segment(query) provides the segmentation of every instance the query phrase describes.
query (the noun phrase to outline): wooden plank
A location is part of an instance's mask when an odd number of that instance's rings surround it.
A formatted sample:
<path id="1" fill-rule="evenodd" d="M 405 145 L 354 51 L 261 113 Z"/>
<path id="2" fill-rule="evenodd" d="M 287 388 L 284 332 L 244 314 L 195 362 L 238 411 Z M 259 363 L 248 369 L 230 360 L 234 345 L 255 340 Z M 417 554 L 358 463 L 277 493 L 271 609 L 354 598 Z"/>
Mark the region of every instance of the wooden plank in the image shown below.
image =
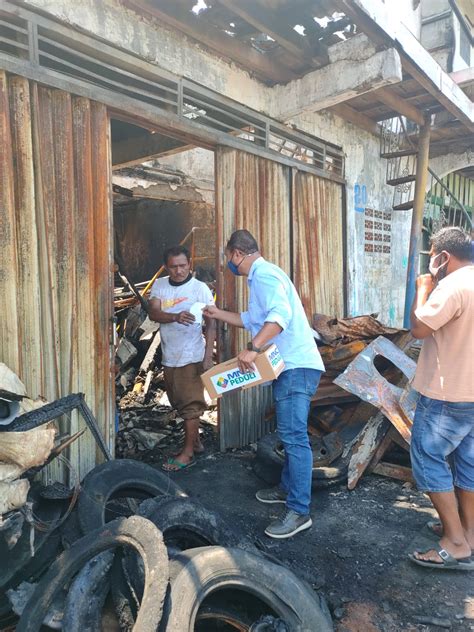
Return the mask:
<path id="1" fill-rule="evenodd" d="M 387 88 L 384 87 L 374 92 L 373 97 L 391 109 L 406 117 L 412 121 L 420 125 L 424 124 L 424 114 L 414 106 L 396 95 Z"/>
<path id="2" fill-rule="evenodd" d="M 93 187 L 94 285 L 94 297 L 91 307 L 95 317 L 94 338 L 94 351 L 97 359 L 96 374 L 97 378 L 95 394 L 96 415 L 106 442 L 113 455 L 115 450 L 115 415 L 114 378 L 113 369 L 114 365 L 113 348 L 114 337 L 113 302 L 113 239 L 112 184 L 110 122 L 106 108 L 103 104 L 91 102 L 91 134 L 95 141 L 92 145 L 91 159 L 92 171 L 94 176 Z M 104 458 L 102 452 L 96 446 L 96 462 L 102 462 Z"/>
<path id="3" fill-rule="evenodd" d="M 166 0 L 154 0 L 153 5 L 141 0 L 124 0 L 124 4 L 141 14 L 145 13 L 165 23 L 208 47 L 222 56 L 231 60 L 251 70 L 262 79 L 277 82 L 287 82 L 296 76 L 293 70 L 280 64 L 275 64 L 272 59 L 260 53 L 256 50 L 227 35 L 208 23 L 205 18 L 199 17 L 182 7 Z"/>
<path id="4" fill-rule="evenodd" d="M 0 278 L 2 282 L 2 290 L 0 294 L 0 303 L 2 316 L 0 320 L 0 356 L 3 362 L 19 375 L 21 374 L 20 354 L 19 352 L 21 344 L 18 317 L 17 294 L 18 272 L 16 225 L 14 172 L 8 82 L 6 73 L 0 71 L 0 219 L 0 235 L 2 247 L 0 249 Z"/>
<path id="5" fill-rule="evenodd" d="M 233 0 L 218 0 L 219 4 L 225 7 L 253 26 L 259 31 L 268 35 L 277 42 L 300 62 L 305 65 L 312 65 L 318 67 L 329 62 L 328 55 L 315 55 L 313 50 L 304 36 L 298 34 L 292 27 L 291 22 L 284 22 L 276 17 L 275 11 L 269 11 L 261 7 L 253 0 L 240 0 L 236 2 Z"/>
<path id="6" fill-rule="evenodd" d="M 330 112 L 333 112 L 342 118 L 367 131 L 370 133 L 378 136 L 379 132 L 379 127 L 375 121 L 362 113 L 359 112 L 345 103 L 341 103 L 329 109 Z"/>
<path id="7" fill-rule="evenodd" d="M 42 355 L 40 313 L 40 299 L 37 224 L 36 220 L 35 181 L 33 161 L 30 90 L 28 79 L 12 76 L 9 80 L 10 96 L 10 110 L 12 130 L 12 151 L 14 159 L 16 230 L 18 261 L 18 276 L 16 281 L 18 288 L 18 312 L 20 351 L 20 375 L 30 397 L 36 399 L 43 392 Z"/>
<path id="8" fill-rule="evenodd" d="M 380 462 L 372 469 L 372 473 L 402 481 L 414 483 L 414 480 L 411 468 L 407 467 L 384 462 Z"/>
<path id="9" fill-rule="evenodd" d="M 92 138 L 90 104 L 88 99 L 76 97 L 72 101 L 72 139 L 74 170 L 74 236 L 76 244 L 75 264 L 76 268 L 76 302 L 77 308 L 74 334 L 76 339 L 79 364 L 77 377 L 79 392 L 83 392 L 90 409 L 96 412 L 95 395 L 95 388 L 98 377 L 96 373 L 96 353 L 94 345 L 95 316 L 93 306 L 95 301 L 94 282 L 94 252 L 95 248 L 93 190 L 95 176 L 92 172 Z M 80 472 L 90 471 L 95 465 L 95 441 L 89 432 L 83 440 L 71 447 L 77 449 Z"/>
<path id="10" fill-rule="evenodd" d="M 362 476 L 369 466 L 378 448 L 389 432 L 391 425 L 390 423 L 380 411 L 369 420 L 358 436 L 354 446 L 348 468 L 348 490 L 354 489 Z"/>

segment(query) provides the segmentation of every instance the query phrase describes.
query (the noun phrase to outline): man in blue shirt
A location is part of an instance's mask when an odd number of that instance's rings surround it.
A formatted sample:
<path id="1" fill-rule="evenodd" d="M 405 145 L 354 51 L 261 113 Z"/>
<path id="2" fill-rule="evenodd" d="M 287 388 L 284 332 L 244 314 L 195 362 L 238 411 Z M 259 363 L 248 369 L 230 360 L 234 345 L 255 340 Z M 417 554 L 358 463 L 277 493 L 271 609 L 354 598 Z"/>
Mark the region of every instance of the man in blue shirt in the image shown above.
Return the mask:
<path id="1" fill-rule="evenodd" d="M 285 363 L 285 369 L 273 384 L 278 433 L 285 450 L 285 462 L 279 487 L 257 491 L 256 497 L 261 502 L 270 504 L 277 503 L 286 504 L 287 511 L 282 518 L 270 524 L 265 531 L 268 536 L 279 539 L 288 538 L 312 526 L 310 511 L 312 468 L 312 455 L 307 429 L 307 424 L 311 398 L 316 391 L 324 367 L 300 299 L 293 284 L 285 272 L 275 265 L 268 262 L 261 256 L 255 239 L 247 230 L 237 230 L 231 236 L 226 247 L 227 265 L 235 275 L 246 276 L 250 292 L 248 310 L 241 313 L 228 312 L 211 305 L 204 310 L 204 315 L 250 331 L 253 338 L 246 348 L 238 354 L 240 371 L 251 371 L 258 352 L 271 343 L 276 344 Z"/>

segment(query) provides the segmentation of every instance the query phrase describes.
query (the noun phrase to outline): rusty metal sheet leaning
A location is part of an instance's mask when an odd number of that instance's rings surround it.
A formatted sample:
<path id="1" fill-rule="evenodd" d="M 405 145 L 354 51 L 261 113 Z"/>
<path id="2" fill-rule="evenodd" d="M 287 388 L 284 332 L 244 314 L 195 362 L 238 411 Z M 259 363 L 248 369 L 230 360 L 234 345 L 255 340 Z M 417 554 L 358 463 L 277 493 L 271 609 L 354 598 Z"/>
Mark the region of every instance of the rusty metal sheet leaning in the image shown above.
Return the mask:
<path id="1" fill-rule="evenodd" d="M 334 383 L 380 409 L 409 445 L 414 411 L 415 396 L 407 389 L 405 390 L 389 382 L 379 373 L 374 364 L 374 359 L 378 356 L 382 356 L 390 361 L 411 381 L 415 373 L 416 363 L 390 341 L 382 336 L 380 336 L 366 347 L 347 368 L 340 376 L 335 379 Z"/>
<path id="2" fill-rule="evenodd" d="M 373 315 L 365 315 L 342 319 L 332 318 L 318 313 L 313 315 L 312 323 L 314 328 L 323 338 L 326 344 L 335 345 L 374 338 L 381 335 L 389 337 L 396 335 L 405 330 L 388 327 L 384 325 L 376 319 L 377 314 Z"/>

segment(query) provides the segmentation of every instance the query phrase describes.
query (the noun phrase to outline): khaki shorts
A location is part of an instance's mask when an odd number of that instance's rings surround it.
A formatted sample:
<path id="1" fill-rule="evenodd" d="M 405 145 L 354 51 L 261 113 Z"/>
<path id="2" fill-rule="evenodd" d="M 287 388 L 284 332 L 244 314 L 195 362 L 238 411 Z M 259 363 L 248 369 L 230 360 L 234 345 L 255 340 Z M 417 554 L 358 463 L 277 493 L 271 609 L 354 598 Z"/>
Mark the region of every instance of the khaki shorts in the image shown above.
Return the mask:
<path id="1" fill-rule="evenodd" d="M 200 417 L 207 408 L 207 406 L 204 396 L 204 389 L 202 381 L 200 377 L 203 371 L 202 362 L 189 364 L 181 367 L 164 367 L 164 375 L 167 394 L 171 404 L 174 408 L 184 420 L 194 419 Z"/>

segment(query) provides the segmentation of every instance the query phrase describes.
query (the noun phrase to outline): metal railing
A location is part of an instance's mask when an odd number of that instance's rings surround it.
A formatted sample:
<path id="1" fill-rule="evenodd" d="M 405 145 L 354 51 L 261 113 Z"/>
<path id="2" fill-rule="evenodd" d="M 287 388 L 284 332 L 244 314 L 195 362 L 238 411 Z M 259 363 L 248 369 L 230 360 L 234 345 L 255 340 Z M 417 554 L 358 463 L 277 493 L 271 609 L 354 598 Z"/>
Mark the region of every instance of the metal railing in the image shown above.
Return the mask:
<path id="1" fill-rule="evenodd" d="M 380 155 L 387 160 L 387 182 L 394 185 L 393 209 L 410 209 L 414 196 L 415 177 L 417 165 L 417 149 L 416 142 L 419 130 L 417 125 L 400 117 L 396 117 L 382 122 L 380 137 Z M 426 196 L 423 223 L 424 231 L 430 235 L 445 226 L 458 226 L 467 232 L 472 231 L 472 218 L 467 209 L 449 187 L 433 170 L 429 168 L 430 181 Z"/>
<path id="2" fill-rule="evenodd" d="M 167 71 L 155 64 L 118 47 L 37 14 L 32 11 L 2 0 L 0 12 L 0 68 L 2 57 L 18 60 L 24 64 L 58 73 L 79 82 L 110 91 L 120 105 L 120 94 L 163 111 L 167 115 L 232 137 L 243 142 L 242 149 L 253 145 L 294 163 L 306 166 L 329 178 L 342 181 L 344 177 L 344 155 L 340 147 L 290 128 L 260 112 L 194 82 Z"/>

